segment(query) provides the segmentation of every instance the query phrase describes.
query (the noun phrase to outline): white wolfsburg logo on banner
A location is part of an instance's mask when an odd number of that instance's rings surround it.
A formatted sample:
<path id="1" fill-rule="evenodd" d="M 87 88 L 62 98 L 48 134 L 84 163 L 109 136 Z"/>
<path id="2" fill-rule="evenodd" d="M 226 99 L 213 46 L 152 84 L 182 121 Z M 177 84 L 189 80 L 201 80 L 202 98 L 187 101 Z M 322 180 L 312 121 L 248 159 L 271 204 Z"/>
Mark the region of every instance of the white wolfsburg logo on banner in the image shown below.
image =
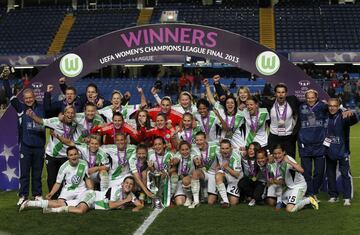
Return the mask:
<path id="1" fill-rule="evenodd" d="M 71 53 L 66 55 L 61 59 L 60 64 L 59 66 L 62 73 L 64 75 L 68 77 L 75 77 L 81 73 L 83 68 L 83 63 L 81 58 L 76 54 Z"/>
<path id="2" fill-rule="evenodd" d="M 275 74 L 278 70 L 280 67 L 280 60 L 279 58 L 274 52 L 270 51 L 265 51 L 258 55 L 256 59 L 256 67 L 257 69 L 261 74 L 269 76 Z"/>

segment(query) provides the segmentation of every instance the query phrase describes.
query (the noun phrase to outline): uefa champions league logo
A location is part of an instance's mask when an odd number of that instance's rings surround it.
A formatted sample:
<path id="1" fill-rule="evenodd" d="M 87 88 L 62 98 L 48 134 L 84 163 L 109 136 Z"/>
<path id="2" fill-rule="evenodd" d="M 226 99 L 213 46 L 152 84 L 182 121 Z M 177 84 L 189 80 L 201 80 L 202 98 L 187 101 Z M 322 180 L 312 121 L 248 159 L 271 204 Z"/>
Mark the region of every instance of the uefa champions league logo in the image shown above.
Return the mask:
<path id="1" fill-rule="evenodd" d="M 83 62 L 81 58 L 76 54 L 71 53 L 66 55 L 61 59 L 59 66 L 62 73 L 64 75 L 68 77 L 75 77 L 81 73 L 83 68 Z"/>
<path id="2" fill-rule="evenodd" d="M 276 73 L 280 67 L 280 60 L 279 58 L 274 52 L 270 51 L 265 51 L 258 55 L 256 59 L 256 67 L 259 72 L 264 75 L 268 76 L 272 75 Z"/>
<path id="3" fill-rule="evenodd" d="M 77 185 L 79 184 L 81 179 L 80 176 L 76 175 L 74 175 L 71 179 L 72 184 Z"/>

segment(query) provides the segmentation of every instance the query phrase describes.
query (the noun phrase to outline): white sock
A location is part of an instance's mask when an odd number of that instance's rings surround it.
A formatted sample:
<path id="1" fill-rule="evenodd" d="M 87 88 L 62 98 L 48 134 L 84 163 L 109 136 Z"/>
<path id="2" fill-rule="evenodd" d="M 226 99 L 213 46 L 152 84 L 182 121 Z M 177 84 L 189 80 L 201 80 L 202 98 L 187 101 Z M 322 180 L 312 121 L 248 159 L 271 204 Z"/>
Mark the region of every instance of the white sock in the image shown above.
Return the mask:
<path id="1" fill-rule="evenodd" d="M 192 200 L 191 186 L 190 185 L 186 186 L 182 185 L 185 193 L 187 199 L 188 198 L 190 200 Z"/>
<path id="2" fill-rule="evenodd" d="M 310 199 L 307 197 L 305 198 L 296 204 L 292 210 L 292 212 L 298 211 L 300 210 L 306 205 L 310 204 Z"/>
<path id="3" fill-rule="evenodd" d="M 68 212 L 68 206 L 64 206 L 56 208 L 51 208 L 51 212 L 59 213 L 64 212 Z"/>
<path id="4" fill-rule="evenodd" d="M 216 185 L 216 186 L 221 197 L 224 203 L 229 203 L 229 200 L 228 199 L 226 190 L 225 185 L 224 183 L 220 183 L 222 184 Z"/>
<path id="5" fill-rule="evenodd" d="M 30 207 L 34 207 L 47 208 L 48 206 L 48 200 L 41 200 L 37 201 L 33 200 L 35 201 L 28 201 L 27 206 Z"/>
<path id="6" fill-rule="evenodd" d="M 178 180 L 178 176 L 176 175 L 174 175 L 170 177 L 171 187 L 171 195 L 174 195 L 176 191 L 177 187 Z"/>
<path id="7" fill-rule="evenodd" d="M 109 175 L 107 173 L 104 173 L 100 174 L 100 190 L 102 191 L 106 191 L 109 187 Z"/>
<path id="8" fill-rule="evenodd" d="M 200 185 L 200 181 L 198 180 L 191 180 L 191 190 L 193 195 L 193 199 L 195 203 L 199 203 L 199 199 Z"/>

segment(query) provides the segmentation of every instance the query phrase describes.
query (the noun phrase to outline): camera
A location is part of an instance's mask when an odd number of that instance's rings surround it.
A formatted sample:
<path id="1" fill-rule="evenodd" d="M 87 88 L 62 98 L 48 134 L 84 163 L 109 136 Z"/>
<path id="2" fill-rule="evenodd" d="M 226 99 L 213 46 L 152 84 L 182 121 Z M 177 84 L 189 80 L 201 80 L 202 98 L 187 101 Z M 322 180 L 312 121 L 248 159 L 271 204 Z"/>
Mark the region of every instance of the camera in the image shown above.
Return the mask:
<path id="1" fill-rule="evenodd" d="M 10 71 L 11 74 L 15 73 L 15 71 L 14 67 L 11 66 L 6 64 L 2 64 L 1 66 L 0 64 L 0 74 L 2 74 L 5 68 L 8 67 Z"/>

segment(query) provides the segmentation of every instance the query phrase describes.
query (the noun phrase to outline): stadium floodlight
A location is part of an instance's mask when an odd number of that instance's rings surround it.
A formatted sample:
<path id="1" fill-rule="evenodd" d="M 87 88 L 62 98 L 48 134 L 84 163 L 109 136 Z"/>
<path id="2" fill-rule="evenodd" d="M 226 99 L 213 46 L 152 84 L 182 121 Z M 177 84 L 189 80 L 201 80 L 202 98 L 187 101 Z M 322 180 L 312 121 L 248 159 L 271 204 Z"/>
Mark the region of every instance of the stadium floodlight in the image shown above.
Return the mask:
<path id="1" fill-rule="evenodd" d="M 166 64 L 162 64 L 162 66 L 167 67 L 178 67 L 184 65 L 180 63 L 168 63 Z"/>
<path id="2" fill-rule="evenodd" d="M 160 18 L 160 22 L 162 23 L 177 22 L 178 15 L 178 11 L 174 10 L 170 10 L 166 11 L 162 11 L 162 14 Z"/>
<path id="3" fill-rule="evenodd" d="M 20 66 L 14 66 L 15 69 L 32 69 L 35 67 L 33 66 L 26 65 L 22 66 L 18 65 Z"/>
<path id="4" fill-rule="evenodd" d="M 125 67 L 142 67 L 145 65 L 141 64 L 125 64 Z"/>
<path id="5" fill-rule="evenodd" d="M 336 65 L 334 63 L 324 62 L 320 62 L 318 63 L 313 63 L 317 66 L 331 66 Z"/>
<path id="6" fill-rule="evenodd" d="M 352 65 L 356 66 L 360 66 L 360 63 L 358 62 L 356 63 L 352 63 Z"/>

